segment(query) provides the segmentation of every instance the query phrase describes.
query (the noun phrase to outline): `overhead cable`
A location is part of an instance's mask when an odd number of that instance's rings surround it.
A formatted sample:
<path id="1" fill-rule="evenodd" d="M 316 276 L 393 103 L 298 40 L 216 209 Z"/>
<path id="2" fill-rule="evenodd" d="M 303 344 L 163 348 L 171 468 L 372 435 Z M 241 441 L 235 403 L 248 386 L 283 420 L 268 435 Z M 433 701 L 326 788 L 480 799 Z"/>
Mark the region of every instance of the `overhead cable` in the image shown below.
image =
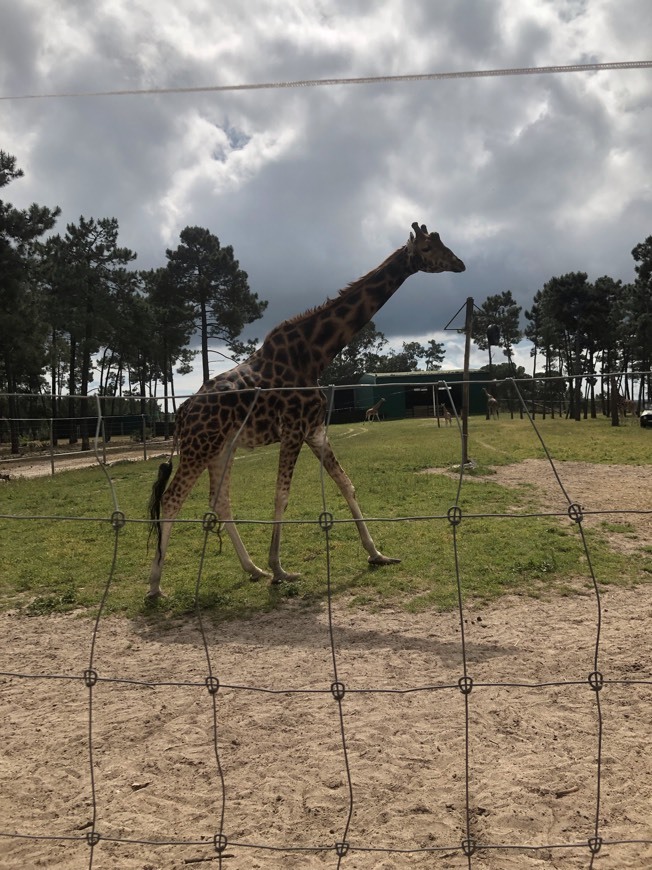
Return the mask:
<path id="1" fill-rule="evenodd" d="M 626 61 L 624 62 L 574 64 L 536 67 L 407 74 L 342 78 L 308 79 L 283 82 L 271 82 L 244 84 L 122 89 L 98 91 L 78 91 L 13 95 L 0 95 L 0 101 L 94 97 L 181 94 L 246 91 L 257 90 L 272 90 L 351 85 L 361 85 L 434 81 L 445 80 L 570 73 L 575 72 L 597 72 L 613 70 L 652 69 L 652 61 Z"/>

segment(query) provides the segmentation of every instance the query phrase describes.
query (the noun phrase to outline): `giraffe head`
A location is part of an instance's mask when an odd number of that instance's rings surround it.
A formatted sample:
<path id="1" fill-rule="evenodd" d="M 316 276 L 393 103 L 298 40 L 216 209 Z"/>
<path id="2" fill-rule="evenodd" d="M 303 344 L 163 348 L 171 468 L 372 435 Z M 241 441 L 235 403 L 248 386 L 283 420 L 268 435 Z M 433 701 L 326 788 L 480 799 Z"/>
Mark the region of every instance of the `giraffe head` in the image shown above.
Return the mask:
<path id="1" fill-rule="evenodd" d="M 419 271 L 433 273 L 448 271 L 459 273 L 465 271 L 465 265 L 453 252 L 442 243 L 438 233 L 434 232 L 428 233 L 426 226 L 413 222 L 412 227 L 415 234 L 411 233 L 407 245 L 408 252 L 413 266 Z"/>

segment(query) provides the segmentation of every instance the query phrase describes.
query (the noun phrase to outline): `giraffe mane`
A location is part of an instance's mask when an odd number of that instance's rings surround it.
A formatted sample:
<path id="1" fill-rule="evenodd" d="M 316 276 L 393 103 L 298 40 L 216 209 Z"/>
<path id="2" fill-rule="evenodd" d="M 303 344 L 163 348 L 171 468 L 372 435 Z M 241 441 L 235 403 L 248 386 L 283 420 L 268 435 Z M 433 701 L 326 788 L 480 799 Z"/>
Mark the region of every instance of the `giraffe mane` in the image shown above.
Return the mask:
<path id="1" fill-rule="evenodd" d="M 405 246 L 403 246 L 390 255 L 379 265 L 372 269 L 363 276 L 351 282 L 337 292 L 335 297 L 329 297 L 322 303 L 290 317 L 284 321 L 280 325 L 294 324 L 313 316 L 323 310 L 335 301 L 359 285 L 366 282 L 377 272 L 385 268 L 388 263 L 394 259 L 399 251 L 403 250 Z"/>

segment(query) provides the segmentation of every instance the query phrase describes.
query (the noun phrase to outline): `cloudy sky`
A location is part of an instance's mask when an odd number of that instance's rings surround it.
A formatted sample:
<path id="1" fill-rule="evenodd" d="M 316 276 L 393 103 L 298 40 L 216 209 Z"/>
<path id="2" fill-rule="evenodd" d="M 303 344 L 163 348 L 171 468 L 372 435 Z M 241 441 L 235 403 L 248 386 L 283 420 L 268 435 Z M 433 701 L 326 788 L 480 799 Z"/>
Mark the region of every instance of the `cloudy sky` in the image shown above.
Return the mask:
<path id="1" fill-rule="evenodd" d="M 445 367 L 461 366 L 461 340 L 442 330 L 469 295 L 480 305 L 487 295 L 510 289 L 524 309 L 549 277 L 572 270 L 633 280 L 632 248 L 652 233 L 652 69 L 210 92 L 19 99 L 29 95 L 165 89 L 650 60 L 651 0 L 317 0 L 215 3 L 211 0 L 0 0 L 0 148 L 16 157 L 26 176 L 3 191 L 3 196 L 21 208 L 34 201 L 63 209 L 57 231 L 81 216 L 118 218 L 121 244 L 138 251 L 137 267 L 164 265 L 166 247 L 175 247 L 185 225 L 203 225 L 233 247 L 252 289 L 269 302 L 267 313 L 246 334 L 260 338 L 276 323 L 314 305 L 380 263 L 406 240 L 413 220 L 428 224 L 468 265 L 464 275 L 419 275 L 410 279 L 374 320 L 391 341 L 434 338 L 450 342 Z"/>

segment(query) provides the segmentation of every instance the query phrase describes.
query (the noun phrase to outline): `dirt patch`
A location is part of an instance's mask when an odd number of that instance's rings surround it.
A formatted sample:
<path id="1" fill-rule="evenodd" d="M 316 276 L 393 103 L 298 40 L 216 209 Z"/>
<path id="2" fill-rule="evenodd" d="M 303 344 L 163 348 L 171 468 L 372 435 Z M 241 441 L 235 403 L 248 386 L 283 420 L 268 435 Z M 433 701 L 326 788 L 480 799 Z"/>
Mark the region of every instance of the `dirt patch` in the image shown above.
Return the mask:
<path id="1" fill-rule="evenodd" d="M 337 867 L 334 843 L 342 839 L 350 806 L 338 708 L 329 688 L 334 680 L 326 611 L 289 607 L 275 613 L 206 629 L 212 672 L 221 682 L 215 697 L 206 691 L 207 662 L 197 622 L 131 621 L 108 618 L 101 622 L 92 662 L 101 678 L 92 692 L 92 742 L 99 842 L 94 851 L 93 868 L 179 868 L 194 860 L 216 858 L 211 841 L 220 824 L 222 792 L 214 748 L 215 733 L 225 784 L 224 830 L 230 842 L 223 867 L 247 869 Z M 511 598 L 465 613 L 467 672 L 476 684 L 468 697 L 471 830 L 478 843 L 538 846 L 538 851 L 480 850 L 473 856 L 472 867 L 505 870 L 528 867 L 588 868 L 595 823 L 598 737 L 596 695 L 587 682 L 595 667 L 596 604 L 591 595 L 545 601 Z M 333 613 L 338 679 L 345 685 L 342 720 L 352 781 L 353 813 L 346 838 L 352 847 L 342 866 L 365 870 L 470 866 L 458 847 L 465 836 L 465 698 L 457 686 L 463 671 L 458 614 L 362 613 L 337 601 Z M 2 831 L 70 839 L 54 840 L 0 839 L 0 867 L 88 867 L 89 849 L 85 837 L 92 814 L 89 756 L 89 692 L 80 676 L 89 665 L 92 622 L 63 616 L 28 618 L 0 615 L 3 640 L 0 787 Z M 652 756 L 649 752 L 652 693 L 652 588 L 610 589 L 603 594 L 603 622 L 598 667 L 607 682 L 600 694 L 604 731 L 601 764 L 600 834 L 605 840 L 652 839 Z M 652 844 L 603 845 L 596 866 L 616 870 L 652 866 Z M 73 676 L 77 679 L 25 679 L 10 673 Z M 154 845 L 151 841 L 184 840 L 186 845 Z M 377 852 L 384 848 L 435 852 Z M 115 837 L 146 842 L 117 844 Z M 321 846 L 329 851 L 290 851 Z"/>
<path id="2" fill-rule="evenodd" d="M 545 600 L 506 597 L 488 607 L 469 606 L 461 626 L 458 613 L 360 612 L 338 598 L 332 610 L 337 678 L 345 687 L 341 718 L 330 688 L 335 678 L 326 610 L 289 605 L 271 614 L 206 628 L 212 675 L 220 680 L 217 694 L 207 692 L 208 664 L 197 621 L 102 619 L 91 662 L 100 678 L 90 693 L 82 677 L 90 665 L 93 623 L 87 618 L 0 616 L 2 634 L 0 716 L 0 832 L 26 836 L 0 838 L 0 867 L 88 868 L 94 776 L 97 842 L 92 867 L 143 870 L 211 865 L 240 870 L 311 870 L 340 867 L 334 844 L 344 838 L 352 794 L 352 812 L 346 838 L 351 847 L 340 866 L 354 870 L 579 868 L 590 867 L 589 839 L 594 836 L 600 771 L 599 835 L 605 840 L 594 862 L 596 870 L 639 870 L 652 865 L 652 726 L 652 587 L 603 590 L 599 655 L 596 663 L 597 606 L 591 594 Z M 651 510 L 652 472 L 648 467 L 598 466 L 566 461 L 556 465 L 569 498 L 589 511 Z M 564 510 L 568 502 L 546 462 L 531 460 L 498 468 L 486 480 L 525 489 L 540 510 Z M 650 541 L 648 514 L 589 516 L 587 522 L 631 523 L 636 547 Z M 466 836 L 465 726 L 468 703 L 469 805 L 472 837 L 481 845 L 469 861 L 459 846 Z M 224 808 L 225 857 L 218 863 L 212 843 Z M 462 626 L 472 692 L 463 696 Z M 596 669 L 605 683 L 598 694 L 588 681 Z M 621 544 L 629 533 L 622 531 L 612 537 Z M 225 804 L 215 748 L 224 778 Z M 599 699 L 603 741 L 599 744 Z"/>
<path id="3" fill-rule="evenodd" d="M 567 511 L 569 502 L 579 504 L 585 513 L 586 527 L 598 528 L 610 546 L 617 551 L 628 553 L 637 552 L 649 545 L 652 537 L 652 466 L 594 464 L 574 461 L 555 461 L 556 476 L 550 463 L 543 459 L 528 459 L 519 463 L 495 467 L 492 474 L 472 474 L 468 480 L 484 480 L 508 487 L 521 488 L 529 495 L 533 510 L 554 513 Z M 426 472 L 458 477 L 454 472 L 444 468 L 430 468 Z"/>

